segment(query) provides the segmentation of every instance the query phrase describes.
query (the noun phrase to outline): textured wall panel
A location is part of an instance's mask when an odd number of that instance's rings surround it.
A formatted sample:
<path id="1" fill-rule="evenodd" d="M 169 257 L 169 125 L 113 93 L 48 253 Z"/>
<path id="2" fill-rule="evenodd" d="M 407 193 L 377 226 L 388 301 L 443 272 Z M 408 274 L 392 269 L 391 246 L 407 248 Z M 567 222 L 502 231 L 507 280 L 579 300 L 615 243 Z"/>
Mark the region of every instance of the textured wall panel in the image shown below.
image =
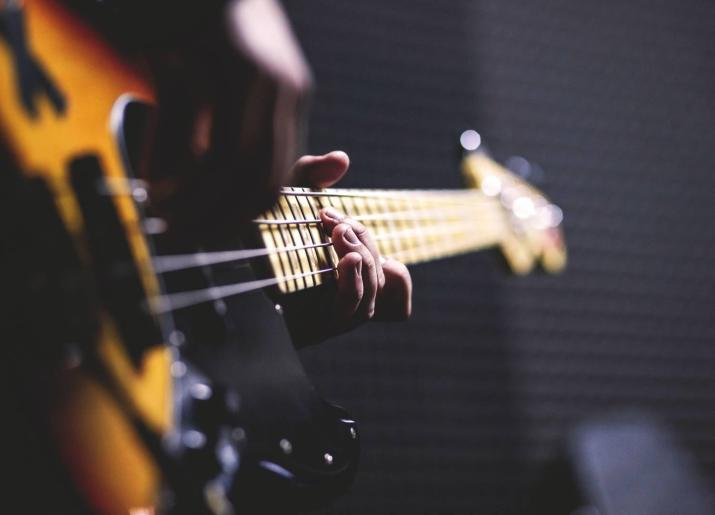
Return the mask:
<path id="1" fill-rule="evenodd" d="M 563 277 L 507 278 L 492 255 L 471 255 L 413 268 L 415 317 L 405 325 L 373 324 L 302 355 L 319 389 L 351 410 L 362 423 L 364 459 L 354 490 L 326 513 L 490 513 L 509 513 L 564 434 L 579 420 L 625 406 L 656 412 L 675 429 L 715 484 L 715 195 L 715 4 L 699 0 L 578 3 L 540 0 L 427 2 L 422 0 L 289 0 L 286 5 L 318 79 L 309 150 L 317 153 L 340 147 L 351 154 L 354 166 L 344 185 L 374 187 L 459 187 L 455 142 L 463 127 L 477 126 L 498 159 L 517 152 L 540 163 L 547 172 L 543 187 L 564 209 L 572 263 Z"/>

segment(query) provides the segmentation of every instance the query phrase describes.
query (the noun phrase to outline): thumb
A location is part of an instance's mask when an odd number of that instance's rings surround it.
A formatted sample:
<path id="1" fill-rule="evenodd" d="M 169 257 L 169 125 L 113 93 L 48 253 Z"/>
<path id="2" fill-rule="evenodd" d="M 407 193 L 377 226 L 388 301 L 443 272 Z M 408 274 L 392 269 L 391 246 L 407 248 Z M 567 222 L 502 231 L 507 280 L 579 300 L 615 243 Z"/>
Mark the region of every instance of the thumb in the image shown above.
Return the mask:
<path id="1" fill-rule="evenodd" d="M 350 162 L 348 155 L 342 151 L 334 151 L 320 156 L 313 156 L 307 155 L 300 158 L 295 164 L 293 170 L 294 182 L 298 184 L 303 184 L 317 188 L 322 188 L 331 186 L 341 179 L 348 169 Z"/>

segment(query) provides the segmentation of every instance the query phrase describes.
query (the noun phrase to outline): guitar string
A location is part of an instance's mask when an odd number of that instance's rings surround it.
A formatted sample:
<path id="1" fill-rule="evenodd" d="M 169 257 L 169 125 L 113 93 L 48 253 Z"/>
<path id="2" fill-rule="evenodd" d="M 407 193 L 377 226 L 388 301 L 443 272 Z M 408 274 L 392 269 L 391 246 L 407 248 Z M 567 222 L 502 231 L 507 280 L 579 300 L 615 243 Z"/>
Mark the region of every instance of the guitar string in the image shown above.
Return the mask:
<path id="1" fill-rule="evenodd" d="M 305 252 L 311 256 L 309 258 L 312 269 L 318 269 L 327 266 L 333 266 L 332 262 L 327 259 L 328 250 L 323 250 L 325 259 L 321 259 L 317 248 L 313 248 L 312 253 Z M 324 231 L 319 228 L 301 227 L 300 232 L 307 233 L 311 244 L 324 243 L 328 240 L 324 235 Z M 314 203 L 309 202 L 306 198 L 294 198 L 298 210 L 303 218 L 307 218 L 306 210 L 309 209 L 311 215 L 315 216 Z M 316 285 L 318 280 L 314 277 L 313 281 Z M 289 198 L 291 197 L 286 197 L 286 200 L 290 206 Z"/>
<path id="2" fill-rule="evenodd" d="M 447 244 L 443 241 L 418 241 L 410 237 L 413 231 L 408 229 L 395 234 L 406 235 L 400 238 L 414 241 L 415 243 L 404 248 L 400 251 L 391 253 L 386 253 L 384 256 L 399 260 L 406 259 L 424 260 L 431 256 L 440 255 L 448 255 L 454 252 L 462 253 L 464 250 L 459 249 L 470 249 L 488 246 L 485 242 L 485 236 L 493 238 L 488 244 L 493 244 L 498 241 L 498 237 L 493 237 L 496 235 L 485 232 L 478 233 L 482 237 L 477 237 L 476 233 L 469 231 L 473 228 L 469 226 L 466 227 L 458 225 L 450 231 L 439 230 L 428 233 L 422 233 L 423 236 L 430 234 L 443 237 L 448 239 Z M 458 235 L 462 235 L 467 237 L 456 240 L 454 237 Z M 416 254 L 422 254 L 422 257 Z"/>
<path id="3" fill-rule="evenodd" d="M 318 192 L 307 190 L 290 190 L 283 188 L 280 193 L 285 196 L 322 197 L 342 199 L 347 198 L 377 199 L 414 204 L 419 203 L 442 207 L 442 216 L 446 207 L 466 210 L 467 214 L 474 215 L 480 204 L 496 202 L 479 191 L 463 190 L 423 191 L 417 190 L 386 191 L 357 190 L 347 191 L 325 190 Z M 152 310 L 158 314 L 176 310 L 198 304 L 217 300 L 290 281 L 303 280 L 303 284 L 307 284 L 304 278 L 336 272 L 335 266 L 325 269 L 213 287 L 197 290 L 173 293 L 156 296 L 148 301 Z M 275 254 L 330 246 L 332 243 L 313 244 L 307 245 L 296 245 L 270 249 L 244 249 L 236 251 L 224 251 L 216 253 L 200 253 L 187 255 L 161 256 L 154 258 L 155 267 L 163 272 L 180 270 L 185 268 Z M 373 220 L 396 220 L 407 221 L 424 220 L 425 212 L 419 217 L 409 216 L 399 212 L 385 215 L 360 215 L 364 221 Z M 458 234 L 466 234 L 468 230 L 474 228 L 468 221 L 458 220 L 451 222 L 440 222 L 447 225 L 458 226 L 457 230 L 446 231 L 442 228 L 438 233 L 443 236 L 447 233 Z M 417 229 L 390 234 L 379 234 L 381 240 L 409 238 L 413 235 L 425 237 L 426 231 Z M 397 255 L 412 254 L 409 258 L 414 259 L 413 255 L 420 250 L 424 252 L 429 246 L 423 241 L 406 248 Z M 321 220 L 305 218 L 301 219 L 280 221 L 289 225 L 317 223 Z M 461 240 L 459 247 L 453 247 L 450 251 L 456 251 L 464 245 L 465 251 L 470 245 L 468 240 Z M 109 187 L 109 194 L 125 194 L 134 192 L 120 191 Z M 468 202 L 455 200 L 459 197 L 471 197 Z M 438 249 L 444 251 L 443 243 Z M 291 239 L 295 237 L 291 229 Z M 439 244 L 432 242 L 433 248 Z M 282 236 L 281 231 L 276 232 Z"/>
<path id="4" fill-rule="evenodd" d="M 288 196 L 318 197 L 337 198 L 354 198 L 391 200 L 397 202 L 441 207 L 443 217 L 447 207 L 451 207 L 452 211 L 472 215 L 480 208 L 479 204 L 493 203 L 494 201 L 477 192 L 467 190 L 447 191 L 406 191 L 394 192 L 364 191 L 325 191 L 317 192 L 282 189 L 281 194 Z M 173 293 L 155 297 L 152 308 L 158 312 L 164 312 L 243 293 L 293 280 L 298 287 L 297 279 L 301 279 L 306 286 L 305 277 L 334 272 L 335 268 L 304 272 L 290 275 L 208 288 L 203 290 Z M 215 253 L 199 253 L 191 255 L 159 256 L 153 260 L 158 274 L 198 266 L 290 252 L 305 251 L 309 248 L 328 247 L 329 243 L 305 245 L 285 245 L 279 248 L 269 249 L 244 249 L 237 251 L 226 251 Z M 359 215 L 364 221 L 393 220 L 411 221 L 424 220 L 428 213 L 410 211 L 383 215 Z M 431 232 L 417 229 L 393 234 L 380 234 L 376 239 L 383 240 L 408 238 L 414 236 L 426 236 Z M 281 222 L 288 225 L 309 224 L 318 224 L 320 219 L 301 219 L 273 221 L 264 220 L 271 223 Z M 424 242 L 416 242 L 399 254 L 414 254 L 425 248 Z M 466 229 L 464 219 L 445 223 L 457 229 L 456 234 L 464 234 Z M 471 202 L 455 202 L 455 196 L 470 197 Z M 295 242 L 293 231 L 289 230 L 291 241 Z M 290 203 L 287 202 L 292 215 L 295 216 Z M 443 227 L 437 234 L 444 235 L 445 231 Z M 282 231 L 277 231 L 284 240 L 286 238 Z M 303 260 L 298 259 L 301 269 L 303 265 Z M 281 208 L 281 214 L 285 217 L 285 211 Z"/>
<path id="5" fill-rule="evenodd" d="M 330 242 L 291 247 L 286 247 L 250 249 L 233 250 L 229 251 L 201 252 L 190 254 L 168 255 L 156 256 L 153 260 L 154 269 L 156 273 L 164 273 L 192 268 L 202 266 L 238 261 L 287 252 L 331 246 Z"/>
<path id="6" fill-rule="evenodd" d="M 458 222 L 454 223 L 444 223 L 434 227 L 428 228 L 412 229 L 408 229 L 400 232 L 383 234 L 374 236 L 374 240 L 378 241 L 401 238 L 406 239 L 406 238 L 426 236 L 437 235 L 442 235 L 445 233 L 444 229 L 445 225 L 450 226 L 464 227 L 465 229 L 474 229 L 471 224 L 463 222 Z"/>
<path id="7" fill-rule="evenodd" d="M 279 194 L 288 196 L 323 197 L 357 198 L 364 199 L 379 199 L 403 201 L 413 201 L 416 199 L 423 199 L 427 202 L 438 200 L 447 201 L 445 202 L 464 201 L 456 197 L 471 197 L 469 201 L 483 201 L 492 199 L 479 190 L 334 190 L 326 189 L 321 191 L 303 190 L 305 191 L 281 189 Z"/>
<path id="8" fill-rule="evenodd" d="M 218 286 L 195 290 L 158 295 L 149 300 L 150 310 L 157 315 L 208 302 L 214 301 L 268 287 L 277 285 L 281 283 L 330 273 L 335 274 L 336 267 L 330 267 L 321 270 L 299 273 L 295 274 Z M 418 251 L 420 247 L 414 246 L 403 251 L 405 253 Z M 455 247 L 454 251 L 463 252 L 463 248 L 460 244 L 459 250 Z M 465 245 L 469 240 L 464 240 Z M 473 245 L 478 242 L 474 240 Z"/>
<path id="9" fill-rule="evenodd" d="M 301 259 L 300 253 L 298 250 L 295 256 L 291 254 L 288 255 L 292 262 L 294 267 L 296 262 L 301 273 L 305 273 L 307 271 L 303 268 L 306 266 L 305 260 Z M 285 208 L 283 206 L 284 203 L 290 205 L 286 198 L 278 200 L 274 209 L 278 211 L 284 219 L 287 217 Z M 289 239 L 284 236 L 284 240 L 288 243 L 296 247 L 297 240 L 293 230 L 287 231 L 290 242 L 286 241 Z M 301 276 L 300 280 L 305 288 L 308 286 L 305 276 Z M 294 216 L 293 210 L 289 207 L 290 213 Z M 298 285 L 298 280 L 295 280 L 297 287 Z"/>
<path id="10" fill-rule="evenodd" d="M 197 267 L 245 260 L 254 258 L 332 246 L 332 241 L 323 243 L 316 243 L 269 248 L 248 249 L 169 255 L 155 256 L 152 261 L 155 273 L 165 273 L 184 270 Z M 378 241 L 400 239 L 405 239 L 415 236 L 438 234 L 443 234 L 445 226 L 466 227 L 470 229 L 474 229 L 470 222 L 462 221 L 445 221 L 436 223 L 434 228 L 415 229 L 374 235 L 374 239 Z"/>
<path id="11" fill-rule="evenodd" d="M 483 239 L 463 240 L 457 245 L 453 245 L 446 249 L 444 244 L 437 242 L 427 245 L 409 247 L 398 252 L 385 254 L 385 257 L 397 260 L 414 259 L 412 263 L 438 256 L 454 255 L 480 248 L 484 248 L 496 244 L 498 240 L 496 237 L 494 240 L 485 242 Z M 422 254 L 422 257 L 414 255 L 417 253 Z"/>
<path id="12" fill-rule="evenodd" d="M 413 210 L 411 211 L 400 211 L 392 213 L 383 214 L 359 215 L 348 216 L 350 218 L 357 221 L 398 221 L 436 220 L 434 215 L 445 215 L 456 214 L 454 216 L 461 214 L 468 215 L 478 215 L 484 212 L 489 206 L 471 206 L 465 203 L 464 207 L 455 207 L 444 209 L 435 209 L 424 211 Z M 317 218 L 309 218 L 287 219 L 276 220 L 264 218 L 258 218 L 252 221 L 254 224 L 267 225 L 317 224 L 323 220 Z"/>
<path id="13" fill-rule="evenodd" d="M 427 202 L 439 201 L 444 203 L 455 202 L 463 202 L 468 199 L 471 202 L 492 202 L 492 197 L 486 196 L 481 190 L 477 189 L 413 190 L 348 189 L 344 190 L 330 188 L 319 191 L 281 188 L 278 195 L 312 197 L 335 197 L 369 199 L 378 199 L 415 202 L 415 200 Z M 106 179 L 101 183 L 102 191 L 105 194 L 121 196 L 134 194 L 134 189 L 139 188 L 146 190 L 149 186 L 142 181 L 130 181 L 115 177 L 111 182 Z M 466 197 L 467 199 L 459 199 L 459 197 Z"/>
<path id="14" fill-rule="evenodd" d="M 321 270 L 301 273 L 277 278 L 262 279 L 219 286 L 196 290 L 172 293 L 152 297 L 149 301 L 150 310 L 155 314 L 163 314 L 199 304 L 218 300 L 279 284 L 283 282 L 329 273 L 335 273 L 336 268 L 327 268 Z"/>

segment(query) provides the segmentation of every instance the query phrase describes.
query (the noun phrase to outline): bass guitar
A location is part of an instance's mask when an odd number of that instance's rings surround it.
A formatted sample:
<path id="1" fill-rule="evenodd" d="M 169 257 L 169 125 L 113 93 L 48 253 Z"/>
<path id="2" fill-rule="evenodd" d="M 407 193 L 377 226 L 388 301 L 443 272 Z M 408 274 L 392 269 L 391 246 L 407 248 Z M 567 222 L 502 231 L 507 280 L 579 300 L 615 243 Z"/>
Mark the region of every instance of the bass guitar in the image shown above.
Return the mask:
<path id="1" fill-rule="evenodd" d="M 164 221 L 151 215 L 151 181 L 136 174 L 136 142 L 141 140 L 155 99 L 150 70 L 142 63 L 128 59 L 82 18 L 56 0 L 6 0 L 0 4 L 0 200 L 2 209 L 3 397 L 10 433 L 3 441 L 4 467 L 12 477 L 10 497 L 21 502 L 27 512 L 128 514 L 171 513 L 255 513 L 315 507 L 346 490 L 354 477 L 359 453 L 358 426 L 346 411 L 321 399 L 306 376 L 283 322 L 282 308 L 303 293 L 331 286 L 337 260 L 330 241 L 321 229 L 317 211 L 332 205 L 365 224 L 375 235 L 382 254 L 411 264 L 491 247 L 499 247 L 514 272 L 522 275 L 539 264 L 552 273 L 563 269 L 566 259 L 559 209 L 541 193 L 470 145 L 462 163 L 469 189 L 455 191 L 367 190 L 284 188 L 275 207 L 239 231 L 233 248 L 187 249 L 163 239 Z"/>

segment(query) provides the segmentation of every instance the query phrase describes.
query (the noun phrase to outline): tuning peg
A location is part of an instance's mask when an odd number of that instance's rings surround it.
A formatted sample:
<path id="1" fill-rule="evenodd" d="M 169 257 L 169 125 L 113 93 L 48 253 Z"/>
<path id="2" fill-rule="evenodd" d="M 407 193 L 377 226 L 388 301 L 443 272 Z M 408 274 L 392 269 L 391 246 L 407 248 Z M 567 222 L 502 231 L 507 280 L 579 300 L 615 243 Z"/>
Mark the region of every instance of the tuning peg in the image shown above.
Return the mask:
<path id="1" fill-rule="evenodd" d="M 505 160 L 504 166 L 524 180 L 529 182 L 534 185 L 542 185 L 544 182 L 545 174 L 542 167 L 536 163 L 530 161 L 521 156 L 511 156 Z"/>
<path id="2" fill-rule="evenodd" d="M 459 146 L 462 154 L 478 153 L 486 155 L 489 155 L 489 150 L 484 141 L 480 133 L 472 129 L 468 129 L 461 133 L 459 140 L 460 145 Z"/>
<path id="3" fill-rule="evenodd" d="M 476 131 L 472 129 L 463 131 L 460 137 L 460 144 L 462 148 L 465 152 L 473 152 L 478 150 L 482 145 L 482 139 L 480 134 Z"/>

